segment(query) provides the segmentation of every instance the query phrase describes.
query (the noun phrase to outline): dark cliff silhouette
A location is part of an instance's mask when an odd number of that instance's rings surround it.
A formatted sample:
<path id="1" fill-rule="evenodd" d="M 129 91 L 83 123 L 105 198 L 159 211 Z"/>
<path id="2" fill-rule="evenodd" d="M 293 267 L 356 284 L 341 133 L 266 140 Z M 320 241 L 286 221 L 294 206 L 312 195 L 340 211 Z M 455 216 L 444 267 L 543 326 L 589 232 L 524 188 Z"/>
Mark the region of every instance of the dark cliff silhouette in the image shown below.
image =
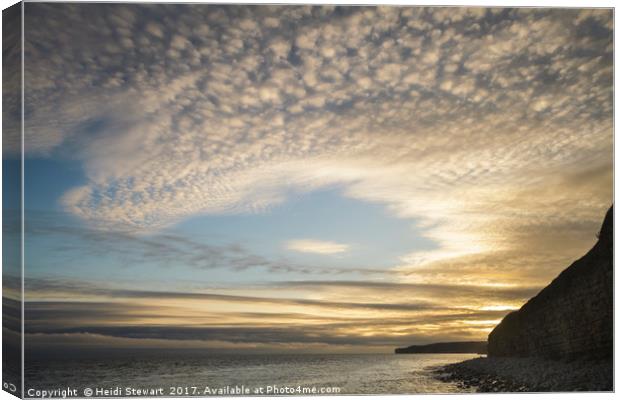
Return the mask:
<path id="1" fill-rule="evenodd" d="M 395 349 L 395 354 L 405 354 L 428 353 L 463 353 L 486 354 L 487 350 L 487 342 L 472 341 L 474 342 L 445 342 L 422 345 L 414 345 L 404 348 L 399 348 Z"/>
<path id="2" fill-rule="evenodd" d="M 598 241 L 590 251 L 566 269 L 546 287 L 518 310 L 507 315 L 488 336 L 488 353 L 490 357 L 504 357 L 508 356 L 525 357 L 538 357 L 567 360 L 578 359 L 611 359 L 613 355 L 613 205 L 607 213 L 598 236 Z"/>

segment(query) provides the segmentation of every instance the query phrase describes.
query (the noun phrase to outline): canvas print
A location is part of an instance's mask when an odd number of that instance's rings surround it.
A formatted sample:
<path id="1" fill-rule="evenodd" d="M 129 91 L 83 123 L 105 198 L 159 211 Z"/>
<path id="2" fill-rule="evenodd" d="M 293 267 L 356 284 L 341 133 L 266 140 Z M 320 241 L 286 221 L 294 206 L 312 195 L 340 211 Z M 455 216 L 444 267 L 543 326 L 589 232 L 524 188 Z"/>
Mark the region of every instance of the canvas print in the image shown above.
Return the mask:
<path id="1" fill-rule="evenodd" d="M 462 7 L 24 2 L 3 10 L 3 390 L 18 397 L 243 396 L 522 392 L 613 391 L 613 8 Z"/>

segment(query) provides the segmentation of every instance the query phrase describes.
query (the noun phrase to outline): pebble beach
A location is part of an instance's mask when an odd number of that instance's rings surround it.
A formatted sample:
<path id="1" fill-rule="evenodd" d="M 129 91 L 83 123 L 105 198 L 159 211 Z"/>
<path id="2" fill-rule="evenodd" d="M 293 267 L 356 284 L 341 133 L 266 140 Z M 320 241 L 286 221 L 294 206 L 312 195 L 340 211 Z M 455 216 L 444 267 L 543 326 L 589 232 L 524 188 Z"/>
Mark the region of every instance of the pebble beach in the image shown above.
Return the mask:
<path id="1" fill-rule="evenodd" d="M 446 365 L 438 368 L 434 371 L 438 379 L 447 382 L 456 382 L 458 386 L 464 389 L 473 389 L 479 392 L 549 392 L 590 391 L 613 391 L 613 361 L 579 361 L 565 362 L 539 359 L 535 358 L 493 358 L 481 357 L 453 364 Z"/>

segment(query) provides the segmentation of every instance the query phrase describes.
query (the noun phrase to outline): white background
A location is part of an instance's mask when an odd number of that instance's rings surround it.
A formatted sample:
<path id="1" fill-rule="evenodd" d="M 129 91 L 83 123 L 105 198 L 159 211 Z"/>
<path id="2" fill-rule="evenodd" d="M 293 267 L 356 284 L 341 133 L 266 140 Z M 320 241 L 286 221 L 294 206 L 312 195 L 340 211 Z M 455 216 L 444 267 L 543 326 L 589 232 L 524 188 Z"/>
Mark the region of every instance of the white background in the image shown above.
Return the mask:
<path id="1" fill-rule="evenodd" d="M 461 0 L 443 1 L 435 0 L 399 1 L 395 0 L 387 1 L 352 0 L 327 1 L 315 0 L 310 4 L 348 4 L 352 5 L 367 4 L 431 5 L 456 6 L 497 6 L 532 7 L 615 7 L 615 1 L 551 1 L 547 0 L 531 1 L 502 1 L 478 0 L 474 2 Z M 389 395 L 367 396 L 321 396 L 321 399 L 330 400 L 378 398 L 376 399 L 411 399 L 423 396 L 432 396 L 432 400 L 463 398 L 474 400 L 479 399 L 491 400 L 496 398 L 505 399 L 531 399 L 539 396 L 549 399 L 604 399 L 616 397 L 611 393 L 573 393 L 551 394 L 526 394 L 463 394 L 441 395 Z M 614 278 L 614 291 L 615 299 L 614 320 L 618 322 L 618 312 L 619 308 L 617 284 L 618 278 L 617 273 Z M 269 3 L 290 4 L 309 4 L 309 1 L 290 0 L 286 2 L 274 1 Z M 229 0 L 224 3 L 265 3 L 264 1 L 250 0 L 243 1 Z M 614 359 L 617 359 L 618 347 L 618 330 L 614 327 L 616 347 L 614 353 Z M 0 391 L 0 400 L 7 400 L 16 398 L 3 391 Z M 16 2 L 9 0 L 0 0 L 3 10 Z M 617 143 L 614 139 L 614 166 L 618 159 Z M 617 54 L 614 50 L 614 77 L 618 61 Z M 616 187 L 619 179 L 618 175 L 614 174 L 614 188 Z M 617 94 L 614 81 L 614 103 L 617 103 Z M 616 366 L 614 381 L 618 384 L 618 371 Z M 293 397 L 297 399 L 315 399 L 312 397 Z M 183 3 L 184 1 L 167 0 L 166 3 L 176 2 Z M 617 110 L 614 106 L 614 122 L 617 115 Z M 614 254 L 617 250 L 617 242 L 614 241 Z M 614 44 L 617 38 L 617 33 L 614 29 Z M 201 3 L 219 3 L 215 1 L 204 1 Z M 0 196 L 3 188 L 0 184 Z M 112 3 L 121 1 L 106 1 Z M 122 1 L 126 3 L 134 1 Z M 283 395 L 277 398 L 285 398 Z"/>

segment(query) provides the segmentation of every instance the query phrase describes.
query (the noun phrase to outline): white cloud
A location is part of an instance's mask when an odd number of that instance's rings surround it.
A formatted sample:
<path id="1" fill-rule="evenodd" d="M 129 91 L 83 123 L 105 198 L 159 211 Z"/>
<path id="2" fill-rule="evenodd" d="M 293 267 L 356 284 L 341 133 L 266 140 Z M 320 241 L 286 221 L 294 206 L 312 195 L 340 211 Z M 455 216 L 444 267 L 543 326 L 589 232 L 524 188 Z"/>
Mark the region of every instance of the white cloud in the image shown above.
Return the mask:
<path id="1" fill-rule="evenodd" d="M 310 239 L 299 239 L 286 242 L 286 247 L 290 250 L 305 253 L 312 253 L 325 255 L 343 253 L 348 251 L 350 246 L 346 244 L 339 243 L 331 241 L 326 241 Z"/>
<path id="2" fill-rule="evenodd" d="M 36 5 L 47 18 L 31 22 L 28 43 L 26 149 L 35 155 L 65 154 L 82 162 L 88 180 L 62 198 L 67 211 L 103 228 L 155 231 L 194 215 L 262 212 L 285 201 L 292 191 L 308 191 L 338 183 L 350 198 L 382 204 L 397 217 L 416 219 L 425 227 L 424 234 L 439 245 L 436 254 L 406 260 L 438 260 L 437 254 L 465 254 L 515 246 L 497 239 L 536 221 L 554 218 L 564 221 L 587 207 L 592 210 L 581 217 L 594 222 L 611 198 L 607 189 L 546 191 L 545 205 L 531 201 L 522 193 L 548 188 L 547 180 L 573 176 L 587 167 L 611 166 L 612 100 L 611 35 L 603 35 L 612 15 L 609 10 L 593 10 L 597 18 L 586 18 L 577 10 L 514 9 L 501 21 L 490 25 L 484 9 L 466 9 L 444 15 L 434 8 L 356 8 L 343 17 L 326 8 L 294 7 L 249 7 L 242 17 L 225 7 L 216 9 L 191 4 L 179 15 L 153 5 L 146 14 L 140 5 L 102 5 L 101 12 L 109 18 L 92 19 L 88 5 Z M 107 41 L 113 31 L 126 51 L 91 45 Z M 524 203 L 507 214 L 504 208 L 518 197 Z M 575 29 L 575 24 L 601 24 L 595 29 Z M 172 47 L 175 58 L 165 56 Z M 568 211 L 554 217 L 558 208 Z"/>
<path id="3" fill-rule="evenodd" d="M 159 24 L 153 22 L 149 22 L 145 28 L 146 31 L 155 36 L 161 39 L 164 35 L 162 28 Z"/>

